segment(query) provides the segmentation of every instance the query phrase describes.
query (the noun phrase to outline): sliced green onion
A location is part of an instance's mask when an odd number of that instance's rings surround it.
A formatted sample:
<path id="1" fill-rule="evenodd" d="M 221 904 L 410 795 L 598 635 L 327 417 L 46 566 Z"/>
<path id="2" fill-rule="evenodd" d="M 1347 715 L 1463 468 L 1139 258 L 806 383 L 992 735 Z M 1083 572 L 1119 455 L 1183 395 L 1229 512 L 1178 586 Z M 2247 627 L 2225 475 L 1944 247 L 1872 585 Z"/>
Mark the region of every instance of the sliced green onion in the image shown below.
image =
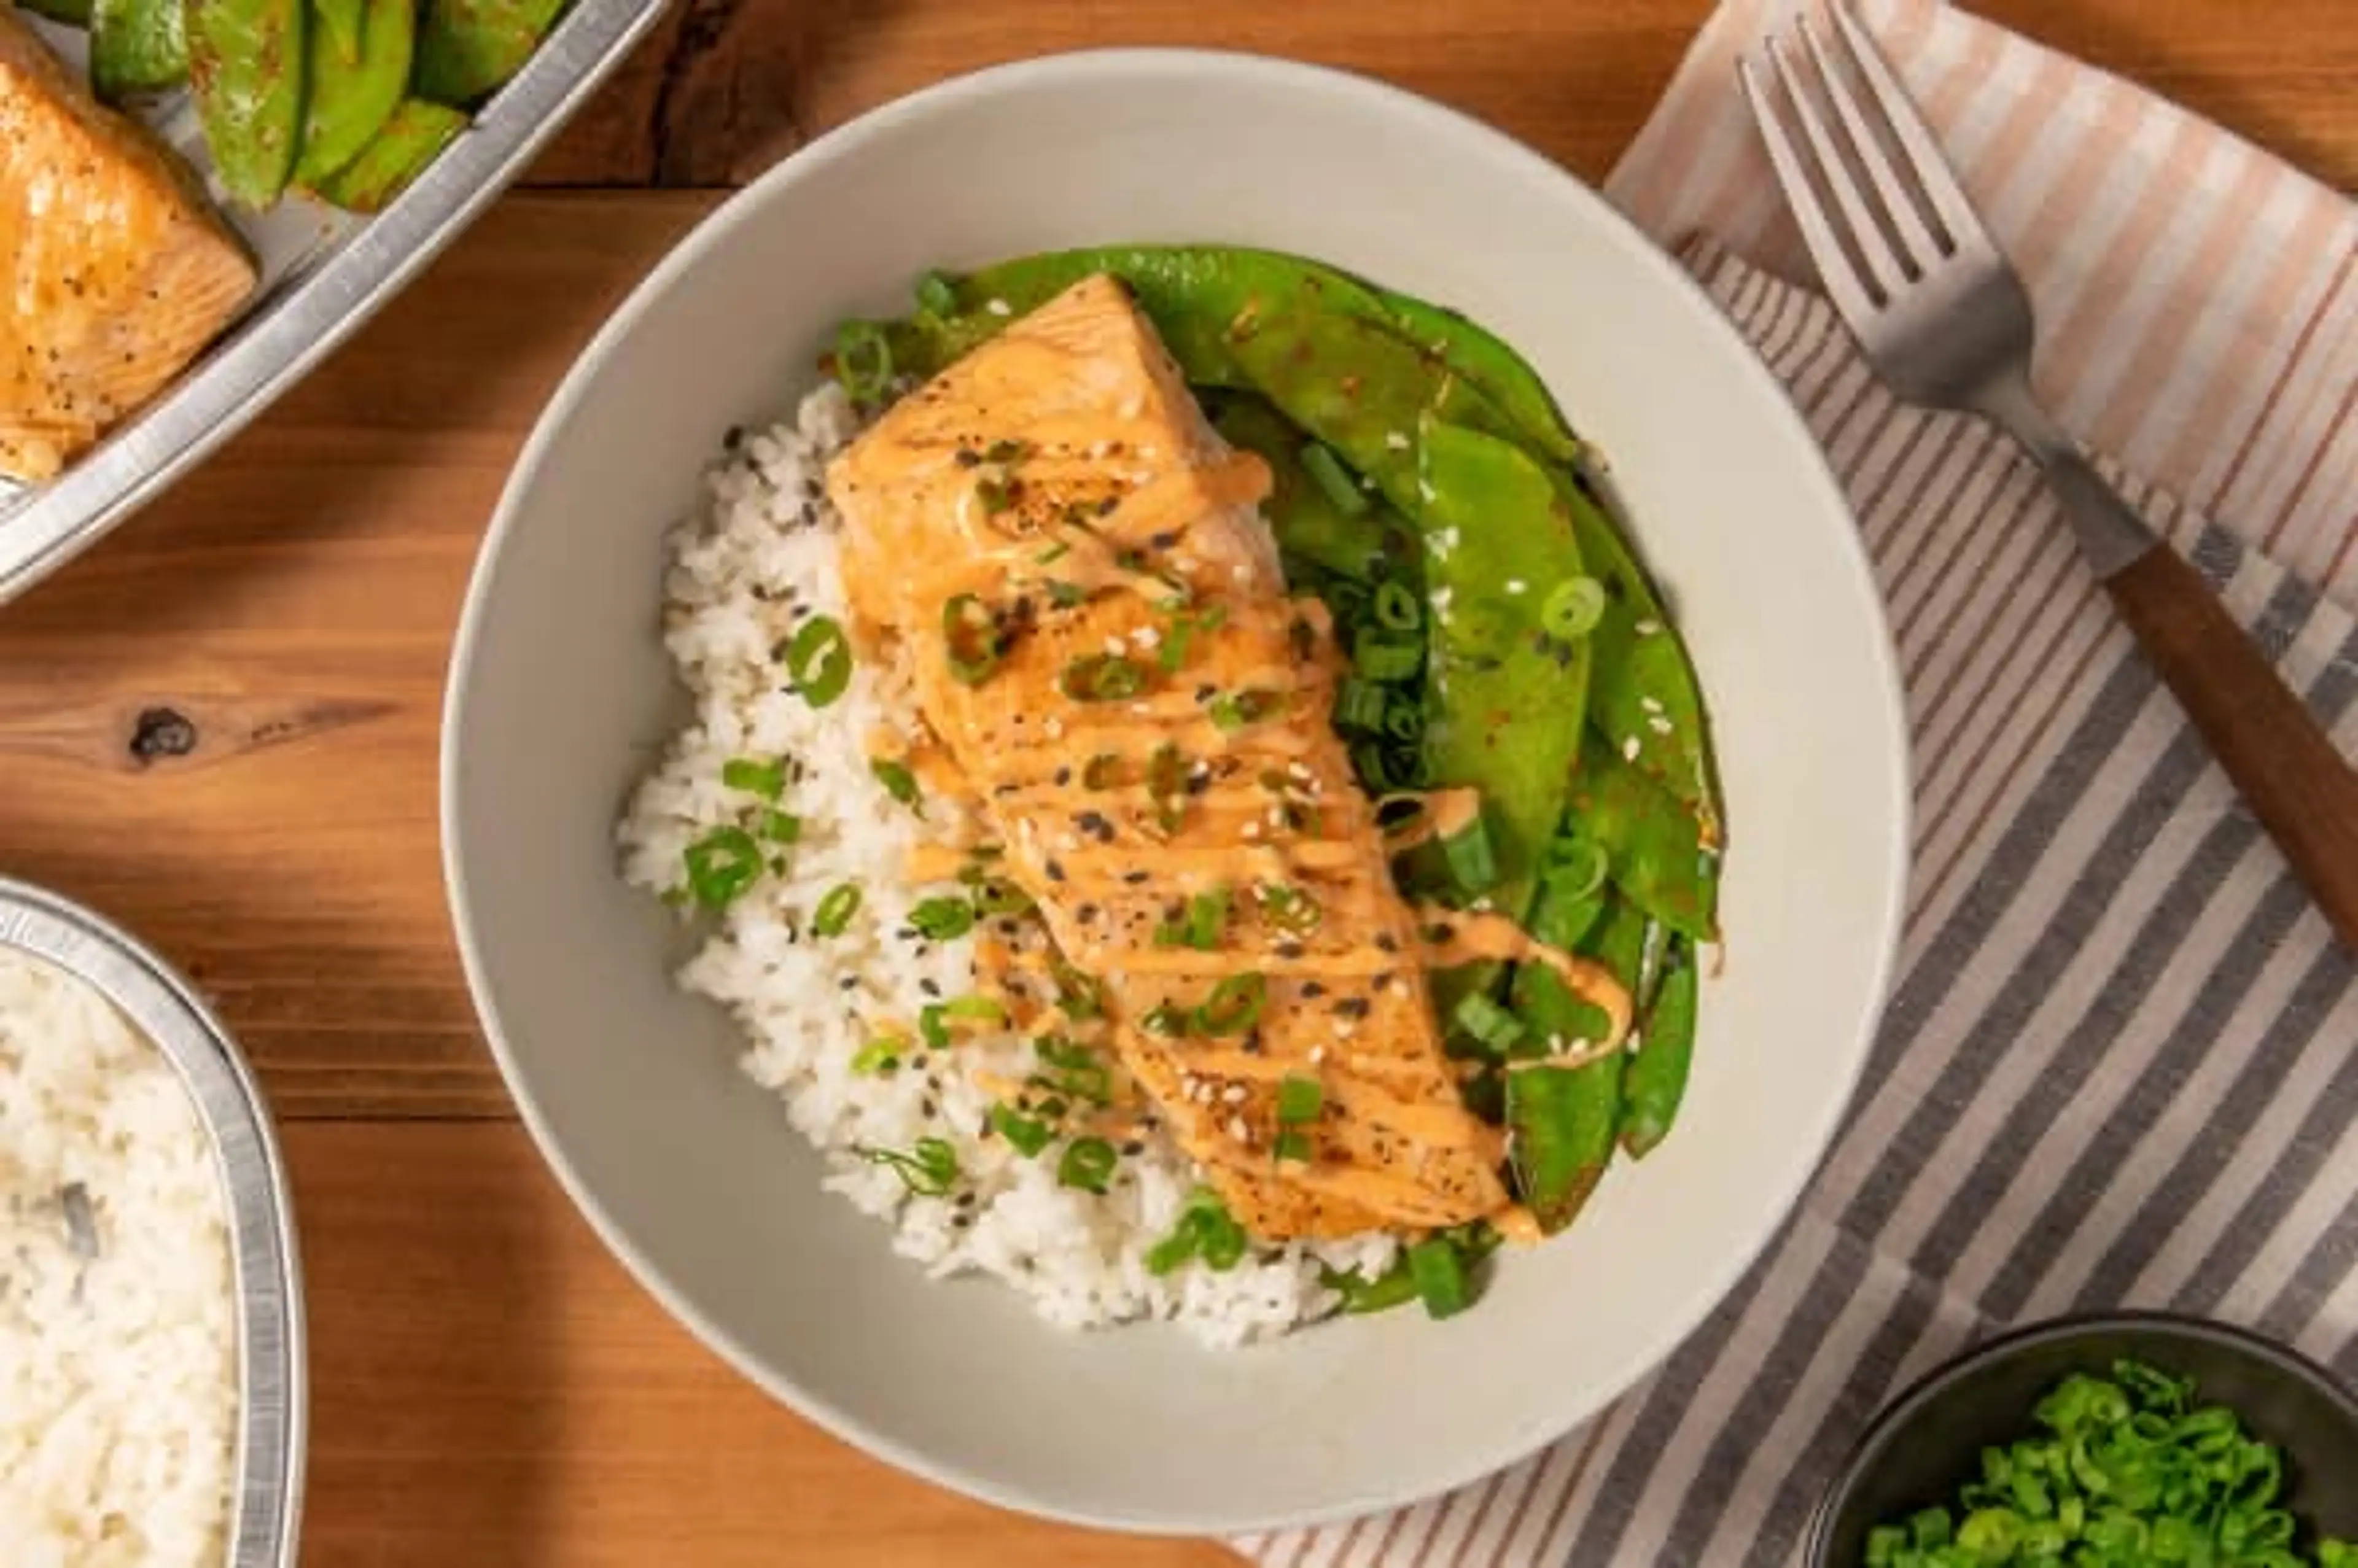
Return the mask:
<path id="1" fill-rule="evenodd" d="M 1182 613 L 1174 616 L 1163 636 L 1158 651 L 1158 662 L 1164 674 L 1176 674 L 1184 665 L 1195 623 L 1191 616 Z"/>
<path id="2" fill-rule="evenodd" d="M 1060 1185 L 1098 1194 L 1105 1193 L 1117 1162 L 1117 1153 L 1112 1144 L 1103 1138 L 1091 1136 L 1075 1140 L 1067 1146 L 1058 1164 L 1057 1179 Z"/>
<path id="3" fill-rule="evenodd" d="M 1284 706 L 1282 694 L 1259 688 L 1250 688 L 1233 694 L 1220 694 L 1207 705 L 1207 712 L 1215 725 L 1225 732 L 1234 732 L 1275 715 Z"/>
<path id="4" fill-rule="evenodd" d="M 1513 1014 L 1480 991 L 1472 991 L 1460 1000 L 1451 1017 L 1456 1030 L 1477 1043 L 1492 1054 L 1503 1054 L 1524 1034 L 1523 1025 Z"/>
<path id="5" fill-rule="evenodd" d="M 919 1010 L 919 1033 L 925 1044 L 932 1050 L 948 1050 L 954 1043 L 947 1026 L 946 1006 L 939 1003 L 927 1003 Z"/>
<path id="6" fill-rule="evenodd" d="M 854 1054 L 849 1068 L 857 1076 L 869 1076 L 891 1070 L 897 1065 L 899 1054 L 906 1043 L 894 1036 L 879 1036 L 869 1041 Z"/>
<path id="7" fill-rule="evenodd" d="M 1214 1036 L 1244 1033 L 1258 1022 L 1267 1001 L 1266 978 L 1256 970 L 1223 978 L 1195 1011 L 1194 1022 L 1203 1033 Z"/>
<path id="8" fill-rule="evenodd" d="M 1277 1120 L 1283 1125 L 1293 1125 L 1314 1121 L 1321 1113 L 1324 1104 L 1324 1089 L 1316 1078 L 1290 1075 L 1280 1081 L 1276 1098 Z"/>
<path id="9" fill-rule="evenodd" d="M 1332 449 L 1322 444 L 1312 442 L 1304 445 L 1299 453 L 1302 465 L 1335 508 L 1347 517 L 1358 517 L 1369 510 L 1370 503 L 1342 460 Z"/>
<path id="10" fill-rule="evenodd" d="M 1461 893 L 1469 897 L 1477 895 L 1497 885 L 1499 874 L 1495 854 L 1483 816 L 1477 813 L 1468 825 L 1441 840 L 1441 847 L 1454 881 Z"/>
<path id="11" fill-rule="evenodd" d="M 786 784 L 786 764 L 784 759 L 774 759 L 765 762 L 741 757 L 725 762 L 721 772 L 721 781 L 725 787 L 755 795 L 763 800 L 774 803 L 782 796 Z"/>
<path id="12" fill-rule="evenodd" d="M 1035 901 L 1019 886 L 1004 879 L 984 878 L 977 880 L 974 904 L 977 914 L 985 917 L 1014 916 L 1029 913 L 1036 907 Z"/>
<path id="13" fill-rule="evenodd" d="M 918 1139 L 910 1152 L 887 1150 L 870 1150 L 861 1152 L 869 1162 L 892 1167 L 911 1192 L 920 1195 L 939 1196 L 946 1194 L 957 1179 L 959 1168 L 955 1150 L 945 1141 L 935 1136 Z"/>
<path id="14" fill-rule="evenodd" d="M 1001 465 L 1016 463 L 1030 454 L 1030 448 L 1024 441 L 1011 438 L 995 440 L 981 453 L 985 461 Z"/>
<path id="15" fill-rule="evenodd" d="M 803 824 L 798 816 L 780 810 L 769 809 L 762 813 L 756 831 L 759 838 L 773 843 L 790 846 L 799 841 Z"/>
<path id="16" fill-rule="evenodd" d="M 1606 849 L 1582 832 L 1561 833 L 1551 841 L 1543 856 L 1541 878 L 1552 897 L 1564 900 L 1583 899 L 1595 892 L 1606 879 L 1610 865 Z"/>
<path id="17" fill-rule="evenodd" d="M 1407 782 L 1392 766 L 1389 756 L 1382 747 L 1372 742 L 1364 741 L 1352 747 L 1350 752 L 1355 770 L 1369 792 L 1378 795 L 1390 793 L 1406 786 Z"/>
<path id="18" fill-rule="evenodd" d="M 1109 701 L 1135 697 L 1144 687 L 1145 673 L 1141 665 L 1122 654 L 1091 654 L 1073 659 L 1059 675 L 1059 687 L 1065 696 L 1078 701 Z"/>
<path id="19" fill-rule="evenodd" d="M 976 919 L 975 908 L 966 899 L 938 895 L 920 901 L 910 912 L 909 923 L 922 936 L 934 941 L 948 941 L 963 935 L 972 929 Z"/>
<path id="20" fill-rule="evenodd" d="M 1386 580 L 1377 586 L 1371 606 L 1374 617 L 1379 624 L 1390 631 L 1405 633 L 1418 630 L 1422 622 L 1422 611 L 1414 593 L 1404 585 L 1397 581 Z"/>
<path id="21" fill-rule="evenodd" d="M 946 275 L 936 271 L 929 271 L 919 279 L 914 291 L 919 308 L 937 317 L 946 317 L 957 313 L 957 302 L 954 285 Z"/>
<path id="22" fill-rule="evenodd" d="M 903 762 L 888 759 L 878 759 L 871 762 L 871 772 L 893 800 L 904 806 L 915 806 L 920 800 L 921 792 L 914 773 Z"/>
<path id="23" fill-rule="evenodd" d="M 862 903 L 862 893 L 858 884 L 847 881 L 835 886 L 822 897 L 813 915 L 812 927 L 817 935 L 831 937 L 842 935 Z"/>
<path id="24" fill-rule="evenodd" d="M 1003 1137 L 1020 1153 L 1027 1157 L 1037 1156 L 1054 1138 L 1053 1130 L 1044 1121 L 1024 1116 L 1004 1104 L 992 1106 L 988 1117 L 989 1124 Z"/>
<path id="25" fill-rule="evenodd" d="M 1409 1270 L 1419 1298 L 1433 1319 L 1447 1318 L 1466 1309 L 1471 1299 L 1464 1261 L 1455 1245 L 1445 1238 L 1436 1237 L 1413 1244 L 1408 1250 Z"/>
<path id="26" fill-rule="evenodd" d="M 1012 482 L 986 475 L 976 481 L 975 493 L 986 515 L 996 515 L 1011 510 L 1015 505 L 1015 491 Z"/>
<path id="27" fill-rule="evenodd" d="M 1383 1274 L 1372 1279 L 1350 1271 L 1327 1270 L 1322 1273 L 1322 1282 L 1343 1297 L 1343 1311 L 1351 1314 L 1364 1314 L 1389 1310 L 1417 1299 L 1417 1286 L 1403 1255 Z"/>
<path id="28" fill-rule="evenodd" d="M 1383 732 L 1392 740 L 1405 743 L 1419 741 L 1423 735 L 1427 720 L 1424 704 L 1416 697 L 1397 692 L 1388 703 L 1384 718 Z"/>
<path id="29" fill-rule="evenodd" d="M 1076 584 L 1060 579 L 1046 579 L 1044 587 L 1052 604 L 1057 609 L 1072 609 L 1085 602 L 1088 597 L 1087 591 Z"/>
<path id="30" fill-rule="evenodd" d="M 1333 713 L 1333 723 L 1340 729 L 1362 732 L 1380 731 L 1389 701 L 1388 694 L 1382 687 L 1355 676 L 1344 680 L 1338 689 Z"/>
<path id="31" fill-rule="evenodd" d="M 1181 917 L 1159 923 L 1154 934 L 1155 945 L 1162 946 L 1184 946 L 1204 951 L 1217 950 L 1229 916 L 1229 892 L 1223 887 L 1191 896 Z"/>
<path id="32" fill-rule="evenodd" d="M 784 664 L 789 683 L 812 708 L 826 708 L 842 696 L 849 684 L 852 664 L 849 642 L 839 623 L 833 617 L 820 615 L 805 622 L 785 646 Z"/>
<path id="33" fill-rule="evenodd" d="M 723 909 L 744 893 L 759 878 L 763 862 L 762 852 L 751 835 L 738 827 L 717 827 L 689 845 L 683 853 L 688 892 L 698 904 L 711 910 Z"/>
<path id="34" fill-rule="evenodd" d="M 1144 1261 L 1150 1272 L 1161 1277 L 1192 1259 L 1200 1258 L 1208 1267 L 1224 1272 L 1240 1261 L 1249 1243 L 1245 1233 L 1213 1190 L 1200 1186 L 1190 1195 L 1172 1233 L 1149 1251 Z"/>
<path id="35" fill-rule="evenodd" d="M 1279 1162 L 1291 1161 L 1309 1163 L 1313 1155 L 1313 1147 L 1310 1138 L 1303 1132 L 1289 1129 L 1279 1133 L 1273 1141 L 1272 1149 L 1273 1158 Z"/>
<path id="36" fill-rule="evenodd" d="M 1005 654 L 1005 641 L 998 619 L 974 593 L 959 593 L 945 602 L 941 615 L 948 665 L 955 678 L 966 686 L 979 686 L 994 673 Z"/>
<path id="37" fill-rule="evenodd" d="M 946 1019 L 969 1022 L 985 1022 L 1003 1026 L 1008 1021 L 1008 1015 L 1002 1003 L 993 997 L 979 994 L 968 994 L 942 1005 Z"/>
<path id="38" fill-rule="evenodd" d="M 1605 588 L 1595 577 L 1574 576 L 1558 583 L 1542 605 L 1540 620 L 1541 628 L 1550 636 L 1567 641 L 1585 637 L 1596 627 L 1608 603 Z"/>
<path id="39" fill-rule="evenodd" d="M 1085 788 L 1094 791 L 1115 787 L 1120 782 L 1123 760 L 1116 753 L 1101 752 L 1092 756 L 1083 767 L 1082 781 Z"/>
<path id="40" fill-rule="evenodd" d="M 1097 981 L 1059 957 L 1051 958 L 1051 971 L 1058 989 L 1059 1004 L 1068 1018 L 1078 1022 L 1100 1017 L 1103 1012 L 1103 1000 Z"/>
<path id="41" fill-rule="evenodd" d="M 889 341 L 883 329 L 872 322 L 849 319 L 838 328 L 834 352 L 835 370 L 838 382 L 855 402 L 871 404 L 882 401 L 891 388 L 894 367 Z"/>
<path id="42" fill-rule="evenodd" d="M 1110 1098 L 1111 1080 L 1108 1067 L 1094 1051 L 1062 1035 L 1048 1034 L 1034 1041 L 1035 1054 L 1047 1069 L 1037 1076 L 1041 1087 L 1101 1106 Z"/>
<path id="43" fill-rule="evenodd" d="M 1353 643 L 1353 666 L 1357 675 L 1368 681 L 1401 681 L 1413 676 L 1422 661 L 1422 647 L 1413 641 L 1362 634 Z"/>
<path id="44" fill-rule="evenodd" d="M 1301 935 L 1316 929 L 1323 920 L 1323 908 L 1314 897 L 1287 884 L 1265 884 L 1260 891 L 1260 899 L 1265 918 L 1279 928 Z"/>
<path id="45" fill-rule="evenodd" d="M 1164 1037 L 1184 1036 L 1189 1027 L 1185 1013 L 1174 1004 L 1166 1001 L 1159 1004 L 1149 1010 L 1141 1019 L 1141 1027 L 1147 1033 Z"/>

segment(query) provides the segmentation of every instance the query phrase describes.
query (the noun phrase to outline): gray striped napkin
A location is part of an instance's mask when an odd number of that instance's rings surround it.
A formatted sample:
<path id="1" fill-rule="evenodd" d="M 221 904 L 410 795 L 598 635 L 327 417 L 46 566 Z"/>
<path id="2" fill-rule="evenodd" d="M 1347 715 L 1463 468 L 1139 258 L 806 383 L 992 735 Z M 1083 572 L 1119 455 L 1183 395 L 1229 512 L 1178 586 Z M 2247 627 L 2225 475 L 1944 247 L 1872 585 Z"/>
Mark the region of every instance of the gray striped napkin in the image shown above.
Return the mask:
<path id="1" fill-rule="evenodd" d="M 1916 766 L 1915 872 L 1899 981 L 1848 1121 L 1796 1217 L 1720 1311 L 1646 1383 L 1586 1429 L 1498 1476 L 1392 1515 L 1238 1543 L 1267 1567 L 1788 1563 L 1819 1489 L 1871 1413 L 1906 1380 L 1998 1325 L 2091 1306 L 2174 1306 L 2257 1326 L 2358 1379 L 2358 975 L 2088 578 L 2034 470 L 1979 423 L 1902 407 L 1872 380 L 1824 302 L 1711 246 L 1685 253 L 1697 276 L 1790 388 L 1853 497 L 1899 647 Z M 2215 582 L 2349 752 L 2358 749 L 2358 630 L 2348 612 L 2169 495 L 2115 472 L 2132 500 Z"/>

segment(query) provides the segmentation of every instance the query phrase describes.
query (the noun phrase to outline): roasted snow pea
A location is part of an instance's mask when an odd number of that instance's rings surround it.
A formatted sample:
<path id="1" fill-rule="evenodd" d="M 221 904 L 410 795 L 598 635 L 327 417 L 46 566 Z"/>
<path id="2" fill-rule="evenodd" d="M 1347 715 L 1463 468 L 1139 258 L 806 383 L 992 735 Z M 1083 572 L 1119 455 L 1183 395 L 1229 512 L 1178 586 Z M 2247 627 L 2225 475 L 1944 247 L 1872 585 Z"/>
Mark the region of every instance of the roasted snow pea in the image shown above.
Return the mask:
<path id="1" fill-rule="evenodd" d="M 169 91 L 181 85 L 188 76 L 189 61 L 183 0 L 94 0 L 90 10 L 90 72 L 92 88 L 103 101 L 116 105 L 131 98 Z"/>
<path id="2" fill-rule="evenodd" d="M 1552 1234 L 1569 1225 L 1600 1180 L 1614 1153 L 1621 1108 L 1623 1062 L 1618 1054 L 1574 1067 L 1522 1065 L 1506 1074 L 1505 1110 L 1509 1158 L 1522 1200 L 1544 1231 Z M 1603 1017 L 1574 996 L 1553 970 L 1541 964 L 1524 964 L 1516 969 L 1510 995 L 1512 1011 L 1524 1026 L 1526 1042 L 1541 1053 L 1574 1048 L 1584 1029 L 1601 1028 Z M 1543 876 L 1529 925 L 1538 939 L 1566 947 L 1577 946 L 1594 927 L 1610 896 L 1601 886 L 1584 886 L 1575 879 Z"/>
<path id="3" fill-rule="evenodd" d="M 1659 989 L 1644 1016 L 1639 1043 L 1628 1057 L 1623 1083 L 1622 1143 L 1630 1155 L 1641 1158 L 1660 1144 L 1670 1130 L 1682 1099 L 1690 1071 L 1699 1003 L 1699 976 L 1694 947 L 1683 939 L 1672 938 L 1665 946 Z"/>
<path id="4" fill-rule="evenodd" d="M 1717 853 L 1704 845 L 1698 815 L 1655 777 L 1640 769 L 1593 727 L 1584 746 L 1572 795 L 1570 818 L 1580 833 L 1604 855 L 1607 876 L 1628 900 L 1668 928 L 1698 941 L 1714 940 L 1719 863 Z"/>
<path id="5" fill-rule="evenodd" d="M 313 13 L 318 31 L 328 39 L 339 60 L 347 65 L 357 64 L 362 54 L 363 11 L 369 0 L 312 0 Z M 416 0 L 412 0 L 413 27 Z"/>
<path id="6" fill-rule="evenodd" d="M 416 26 L 415 0 L 367 0 L 360 51 L 347 59 L 323 25 L 313 27 L 309 46 L 310 77 L 306 127 L 295 173 L 297 182 L 315 189 L 326 179 L 352 162 L 384 127 L 404 98 L 412 63 Z"/>
<path id="7" fill-rule="evenodd" d="M 1475 788 L 1482 802 L 1498 876 L 1487 892 L 1495 907 L 1520 919 L 1528 909 L 1545 850 L 1563 814 L 1568 784 L 1581 749 L 1590 660 L 1585 643 L 1550 638 L 1541 628 L 1541 611 L 1552 585 L 1581 575 L 1583 557 L 1546 470 L 1509 440 L 1430 418 L 1418 427 L 1417 525 L 1423 543 L 1431 638 L 1426 675 L 1426 747 L 1436 784 Z"/>
<path id="8" fill-rule="evenodd" d="M 318 193 L 335 206 L 358 213 L 374 213 L 391 202 L 470 124 L 467 114 L 442 105 L 413 98 L 403 100 L 357 157 L 318 186 Z"/>
<path id="9" fill-rule="evenodd" d="M 1347 514 L 1303 466 L 1303 433 L 1265 402 L 1249 394 L 1221 395 L 1211 418 L 1216 429 L 1234 447 L 1259 454 L 1271 467 L 1273 490 L 1262 507 L 1281 550 L 1352 582 L 1366 582 L 1390 568 L 1412 563 L 1417 546 L 1407 521 L 1377 497 L 1356 514 Z"/>
<path id="10" fill-rule="evenodd" d="M 567 8 L 570 0 L 427 0 L 418 28 L 414 91 L 418 97 L 453 108 L 472 108 L 520 72 Z"/>
<path id="11" fill-rule="evenodd" d="M 291 176 L 301 140 L 306 95 L 307 0 L 188 0 L 186 20 L 189 76 L 209 148 L 221 183 L 233 198 L 254 209 L 267 208 L 283 192 Z"/>

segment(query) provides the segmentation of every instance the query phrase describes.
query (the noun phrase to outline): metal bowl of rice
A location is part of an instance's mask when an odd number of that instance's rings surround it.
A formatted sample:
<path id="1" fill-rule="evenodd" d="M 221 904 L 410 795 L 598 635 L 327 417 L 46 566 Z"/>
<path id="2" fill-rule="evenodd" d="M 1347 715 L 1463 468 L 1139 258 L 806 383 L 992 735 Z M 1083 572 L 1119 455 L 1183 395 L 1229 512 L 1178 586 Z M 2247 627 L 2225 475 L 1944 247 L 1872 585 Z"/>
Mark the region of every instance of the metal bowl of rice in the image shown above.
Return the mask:
<path id="1" fill-rule="evenodd" d="M 174 1568 L 287 1568 L 296 1562 L 306 1413 L 303 1323 L 293 1217 L 269 1115 L 253 1076 L 218 1020 L 157 955 L 112 925 L 55 895 L 0 878 L 0 1531 L 9 1562 Z"/>
<path id="2" fill-rule="evenodd" d="M 602 1238 L 678 1320 L 763 1388 L 847 1441 L 935 1481 L 1004 1506 L 1105 1527 L 1177 1533 L 1240 1533 L 1360 1513 L 1442 1491 L 1517 1461 L 1606 1408 L 1706 1318 L 1786 1219 L 1833 1131 L 1864 1059 L 1895 944 L 1908 845 L 1904 724 L 1880 610 L 1843 498 L 1782 390 L 1688 277 L 1588 189 L 1510 139 L 1410 95 L 1337 72 L 1242 56 L 1152 50 L 1069 55 L 965 77 L 883 109 L 807 146 L 708 219 L 621 308 L 554 397 L 521 457 L 479 558 L 451 665 L 443 734 L 443 850 L 459 945 L 492 1050 L 540 1150 Z M 873 737 L 913 734 L 889 660 L 782 683 L 777 670 L 846 604 L 822 465 L 853 433 L 817 366 L 845 319 L 892 314 L 918 277 L 1066 247 L 1152 243 L 1263 246 L 1459 308 L 1520 350 L 1598 450 L 1688 634 L 1714 714 L 1731 825 L 1724 968 L 1710 969 L 1678 1135 L 1604 1181 L 1575 1223 L 1542 1245 L 1505 1250 L 1463 1316 L 1337 1311 L 1337 1275 L 1389 1268 L 1383 1229 L 1242 1238 L 1237 1218 L 1197 1207 L 1196 1169 L 1149 1125 L 1099 1138 L 1109 1182 L 1020 1141 L 993 1085 L 1050 1079 L 1043 1036 L 1002 1049 L 977 974 L 983 928 L 930 925 L 909 780 L 878 768 Z M 708 918 L 664 902 L 724 818 L 759 891 Z"/>

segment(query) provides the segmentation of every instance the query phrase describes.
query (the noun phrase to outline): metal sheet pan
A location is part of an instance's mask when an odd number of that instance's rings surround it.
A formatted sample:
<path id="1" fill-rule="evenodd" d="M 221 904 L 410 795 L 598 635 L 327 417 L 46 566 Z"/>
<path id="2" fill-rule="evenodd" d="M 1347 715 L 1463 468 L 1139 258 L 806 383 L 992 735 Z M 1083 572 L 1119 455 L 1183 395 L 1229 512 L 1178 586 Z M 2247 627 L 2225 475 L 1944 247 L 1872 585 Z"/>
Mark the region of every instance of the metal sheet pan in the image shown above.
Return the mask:
<path id="1" fill-rule="evenodd" d="M 164 960 L 122 930 L 55 895 L 0 877 L 0 948 L 14 949 L 53 965 L 92 987 L 161 1049 L 187 1086 L 213 1147 L 225 1194 L 234 1280 L 240 1403 L 227 1568 L 296 1568 L 308 1409 L 303 1294 L 290 1195 L 270 1116 L 253 1075 L 220 1022 Z"/>
<path id="2" fill-rule="evenodd" d="M 384 213 L 363 221 L 293 196 L 267 214 L 230 213 L 258 255 L 263 282 L 243 318 L 160 395 L 56 480 L 37 487 L 0 488 L 0 605 L 21 593 L 97 540 L 255 416 L 391 298 L 509 182 L 662 14 L 665 0 L 579 0 L 521 73 L 494 97 L 467 131 Z M 192 106 L 182 97 L 146 116 L 166 139 L 206 168 Z M 85 43 L 78 31 L 35 21 L 44 37 L 79 66 Z"/>

